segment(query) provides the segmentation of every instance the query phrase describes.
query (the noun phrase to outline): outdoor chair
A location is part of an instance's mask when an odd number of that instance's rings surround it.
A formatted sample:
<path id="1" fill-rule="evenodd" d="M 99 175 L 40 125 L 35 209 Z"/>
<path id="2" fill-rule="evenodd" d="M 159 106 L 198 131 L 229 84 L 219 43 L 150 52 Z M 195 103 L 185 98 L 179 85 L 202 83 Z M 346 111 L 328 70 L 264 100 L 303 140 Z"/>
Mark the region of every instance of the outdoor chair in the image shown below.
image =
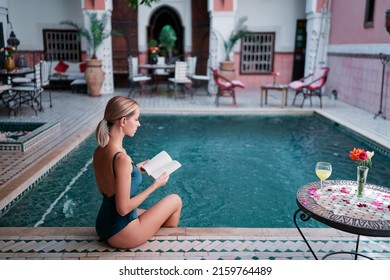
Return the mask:
<path id="1" fill-rule="evenodd" d="M 158 69 L 155 69 L 153 74 L 153 78 L 155 85 L 156 90 L 158 86 L 160 84 L 167 84 L 169 76 L 170 76 L 170 71 L 169 73 L 166 69 L 160 68 L 156 68 Z M 157 65 L 166 65 L 166 60 L 164 56 L 158 56 L 157 59 Z"/>
<path id="2" fill-rule="evenodd" d="M 301 109 L 302 108 L 306 99 L 309 98 L 312 107 L 312 101 L 311 96 L 318 96 L 320 100 L 320 108 L 322 108 L 322 89 L 326 82 L 329 71 L 329 67 L 321 67 L 317 69 L 311 74 L 296 81 L 291 82 L 288 86 L 295 91 L 295 95 L 293 101 L 293 105 L 295 105 L 295 101 L 297 96 L 301 93 L 303 94 L 303 100 L 301 105 Z"/>
<path id="3" fill-rule="evenodd" d="M 219 69 L 217 68 L 210 67 L 211 71 L 213 72 L 213 76 L 218 88 L 216 96 L 216 101 L 215 101 L 217 108 L 219 105 L 219 98 L 222 97 L 232 97 L 233 99 L 233 105 L 237 105 L 236 101 L 236 97 L 235 90 L 237 87 L 241 88 L 245 88 L 245 86 L 241 81 L 235 80 L 230 80 L 225 77 L 221 74 Z"/>
<path id="4" fill-rule="evenodd" d="M 32 82 L 15 86 L 13 86 L 11 90 L 13 94 L 12 100 L 8 101 L 14 103 L 12 109 L 16 116 L 16 110 L 21 108 L 22 104 L 26 104 L 30 106 L 34 111 L 37 116 L 37 110 L 41 111 L 43 110 L 42 103 L 42 94 L 43 90 L 41 76 L 41 61 L 34 65 L 34 76 Z"/>
<path id="5" fill-rule="evenodd" d="M 25 76 L 21 77 L 16 77 L 12 78 L 12 84 L 15 85 L 19 85 L 29 83 L 31 83 L 34 77 L 34 75 L 32 74 L 26 74 Z"/>
<path id="6" fill-rule="evenodd" d="M 192 86 L 193 94 L 201 89 L 205 89 L 206 92 L 208 96 L 212 96 L 211 95 L 208 89 L 208 85 L 210 80 L 210 76 L 208 75 L 196 75 L 197 58 L 196 56 L 192 56 L 187 58 L 188 68 L 188 77 L 192 80 L 193 84 Z M 208 63 L 207 64 L 207 74 L 209 74 L 209 70 Z"/>
<path id="7" fill-rule="evenodd" d="M 41 81 L 43 90 L 48 90 L 49 93 L 50 107 L 52 107 L 52 102 L 51 87 L 50 83 L 51 61 L 41 60 Z"/>
<path id="8" fill-rule="evenodd" d="M 139 73 L 138 66 L 139 64 L 138 57 L 129 56 L 128 59 L 128 66 L 129 74 L 128 78 L 129 84 L 129 91 L 128 96 L 131 96 L 136 89 L 140 94 L 142 96 L 145 90 L 145 89 L 147 82 L 151 81 L 151 77 L 147 76 L 143 74 Z"/>
<path id="9" fill-rule="evenodd" d="M 187 76 L 187 62 L 181 61 L 176 61 L 175 66 L 175 71 L 174 76 L 173 78 L 169 78 L 168 80 L 173 86 L 173 90 L 171 86 L 170 88 L 172 92 L 173 91 L 175 97 L 176 97 L 175 90 L 176 92 L 176 87 L 180 87 L 183 92 L 184 96 L 189 92 L 192 98 L 192 89 L 191 91 L 192 81 Z"/>

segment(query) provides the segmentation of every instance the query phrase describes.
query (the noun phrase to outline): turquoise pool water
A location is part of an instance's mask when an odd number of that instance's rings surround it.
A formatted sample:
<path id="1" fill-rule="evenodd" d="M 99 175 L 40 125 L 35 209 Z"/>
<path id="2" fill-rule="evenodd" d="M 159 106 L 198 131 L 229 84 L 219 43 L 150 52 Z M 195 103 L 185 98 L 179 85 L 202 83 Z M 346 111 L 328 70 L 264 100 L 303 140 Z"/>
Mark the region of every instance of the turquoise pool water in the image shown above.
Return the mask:
<path id="1" fill-rule="evenodd" d="M 177 193 L 183 198 L 183 208 L 180 226 L 195 227 L 294 227 L 292 216 L 297 207 L 295 200 L 296 191 L 304 184 L 317 180 L 314 170 L 316 161 L 330 161 L 334 167 L 330 179 L 356 179 L 356 164 L 349 159 L 348 152 L 354 147 L 360 147 L 372 150 L 369 142 L 360 139 L 339 126 L 317 115 L 309 116 L 192 116 L 178 115 L 174 116 L 141 116 L 141 127 L 134 138 L 127 138 L 124 144 L 128 151 L 136 162 L 149 158 L 164 149 L 174 158 L 181 162 L 182 168 L 172 174 L 168 185 L 151 195 L 142 207 L 147 208 L 168 193 Z M 101 199 L 96 189 L 92 165 L 92 154 L 96 144 L 95 137 L 91 135 L 31 190 L 0 218 L 0 226 L 94 226 L 95 218 Z M 390 158 L 387 154 L 376 151 L 373 161 L 373 168 L 369 171 L 368 182 L 385 186 L 390 186 Z M 144 177 L 143 188 L 152 182 L 150 178 Z"/>

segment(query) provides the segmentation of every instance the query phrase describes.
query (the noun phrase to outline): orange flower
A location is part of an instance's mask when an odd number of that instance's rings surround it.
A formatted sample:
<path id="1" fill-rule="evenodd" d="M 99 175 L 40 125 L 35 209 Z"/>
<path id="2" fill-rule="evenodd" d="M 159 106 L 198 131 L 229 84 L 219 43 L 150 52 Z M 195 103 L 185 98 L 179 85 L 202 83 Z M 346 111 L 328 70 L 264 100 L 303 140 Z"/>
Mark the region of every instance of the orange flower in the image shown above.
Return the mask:
<path id="1" fill-rule="evenodd" d="M 365 151 L 362 149 L 358 149 L 354 148 L 353 150 L 349 152 L 350 158 L 353 160 L 359 160 L 360 158 L 360 154 Z"/>
<path id="2" fill-rule="evenodd" d="M 366 150 L 358 148 L 354 148 L 353 150 L 349 152 L 349 155 L 351 159 L 357 162 L 358 166 L 364 166 L 371 167 L 372 164 L 371 159 L 374 154 L 374 152 L 364 151 Z"/>

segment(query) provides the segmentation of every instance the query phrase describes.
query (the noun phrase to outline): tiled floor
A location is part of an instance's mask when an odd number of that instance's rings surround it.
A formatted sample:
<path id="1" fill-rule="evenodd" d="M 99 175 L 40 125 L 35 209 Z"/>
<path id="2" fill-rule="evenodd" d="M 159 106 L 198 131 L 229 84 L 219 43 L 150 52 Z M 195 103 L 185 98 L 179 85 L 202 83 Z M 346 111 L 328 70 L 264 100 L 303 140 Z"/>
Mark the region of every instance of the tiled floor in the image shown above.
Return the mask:
<path id="1" fill-rule="evenodd" d="M 98 241 L 93 228 L 0 228 L 0 259 L 150 259 L 314 259 L 296 229 L 247 229 L 225 228 L 185 228 L 160 230 L 153 239 L 141 246 L 132 250 L 115 250 Z M 35 116 L 34 111 L 24 107 L 17 117 L 9 116 L 4 108 L 0 106 L 0 122 L 57 122 L 61 125 L 58 133 L 42 140 L 41 145 L 37 145 L 22 153 L 0 153 L 0 209 L 2 209 L 32 185 L 35 180 L 42 176 L 64 156 L 95 130 L 96 125 L 102 116 L 105 104 L 112 95 L 97 97 L 90 97 L 84 94 L 55 91 L 53 95 L 53 107 L 49 108 L 48 95 L 44 96 L 44 111 Z M 213 114 L 274 114 L 287 113 L 310 114 L 314 111 L 364 135 L 385 148 L 390 149 L 390 121 L 381 118 L 373 119 L 374 115 L 337 101 L 332 96 L 323 98 L 323 109 L 319 109 L 318 98 L 313 98 L 312 108 L 307 100 L 303 109 L 298 106 L 291 106 L 293 93 L 289 93 L 288 107 L 281 109 L 280 94 L 270 92 L 267 105 L 260 107 L 259 89 L 245 89 L 238 92 L 238 106 L 233 106 L 230 99 L 221 99 L 219 108 L 215 107 L 214 98 L 200 93 L 191 98 L 173 98 L 161 92 L 141 97 L 135 97 L 141 106 L 142 113 Z M 336 250 L 351 250 L 355 245 L 355 236 L 330 229 L 305 229 L 319 257 Z M 361 242 L 360 251 L 378 259 L 390 259 L 389 240 L 376 238 L 363 238 Z M 127 95 L 127 90 L 116 90 L 114 95 Z M 343 259 L 352 257 L 339 255 L 332 258 Z"/>

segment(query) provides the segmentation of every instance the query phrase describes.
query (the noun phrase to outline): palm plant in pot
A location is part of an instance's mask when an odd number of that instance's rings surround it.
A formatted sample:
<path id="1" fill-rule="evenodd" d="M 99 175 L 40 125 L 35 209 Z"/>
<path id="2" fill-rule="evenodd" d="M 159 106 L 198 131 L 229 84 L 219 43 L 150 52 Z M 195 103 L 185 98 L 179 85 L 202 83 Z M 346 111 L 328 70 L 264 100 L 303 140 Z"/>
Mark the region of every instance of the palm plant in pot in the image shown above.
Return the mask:
<path id="1" fill-rule="evenodd" d="M 102 69 L 102 60 L 98 59 L 96 53 L 98 49 L 103 43 L 104 40 L 112 35 L 120 35 L 120 33 L 114 30 L 107 32 L 105 29 L 108 20 L 108 16 L 105 12 L 99 20 L 97 13 L 86 13 L 89 18 L 90 24 L 88 28 L 79 25 L 71 21 L 62 21 L 61 24 L 65 24 L 73 27 L 77 30 L 80 40 L 83 36 L 86 40 L 88 45 L 89 51 L 89 58 L 87 61 L 87 68 L 85 74 L 87 85 L 88 85 L 89 95 L 94 96 L 100 96 L 100 91 L 104 81 L 104 73 Z"/>
<path id="2" fill-rule="evenodd" d="M 223 43 L 225 51 L 225 58 L 224 60 L 220 62 L 220 67 L 225 76 L 232 79 L 234 78 L 234 61 L 231 61 L 230 56 L 233 49 L 237 42 L 244 36 L 252 34 L 251 32 L 247 30 L 247 27 L 245 23 L 247 21 L 247 17 L 241 17 L 238 21 L 236 26 L 235 27 L 232 31 L 230 35 L 227 39 L 223 39 Z"/>
<path id="3" fill-rule="evenodd" d="M 172 52 L 176 42 L 177 38 L 175 30 L 169 25 L 165 25 L 161 30 L 159 34 L 159 39 L 161 47 L 163 47 L 167 52 L 168 57 L 168 61 L 170 64 L 172 57 Z"/>

